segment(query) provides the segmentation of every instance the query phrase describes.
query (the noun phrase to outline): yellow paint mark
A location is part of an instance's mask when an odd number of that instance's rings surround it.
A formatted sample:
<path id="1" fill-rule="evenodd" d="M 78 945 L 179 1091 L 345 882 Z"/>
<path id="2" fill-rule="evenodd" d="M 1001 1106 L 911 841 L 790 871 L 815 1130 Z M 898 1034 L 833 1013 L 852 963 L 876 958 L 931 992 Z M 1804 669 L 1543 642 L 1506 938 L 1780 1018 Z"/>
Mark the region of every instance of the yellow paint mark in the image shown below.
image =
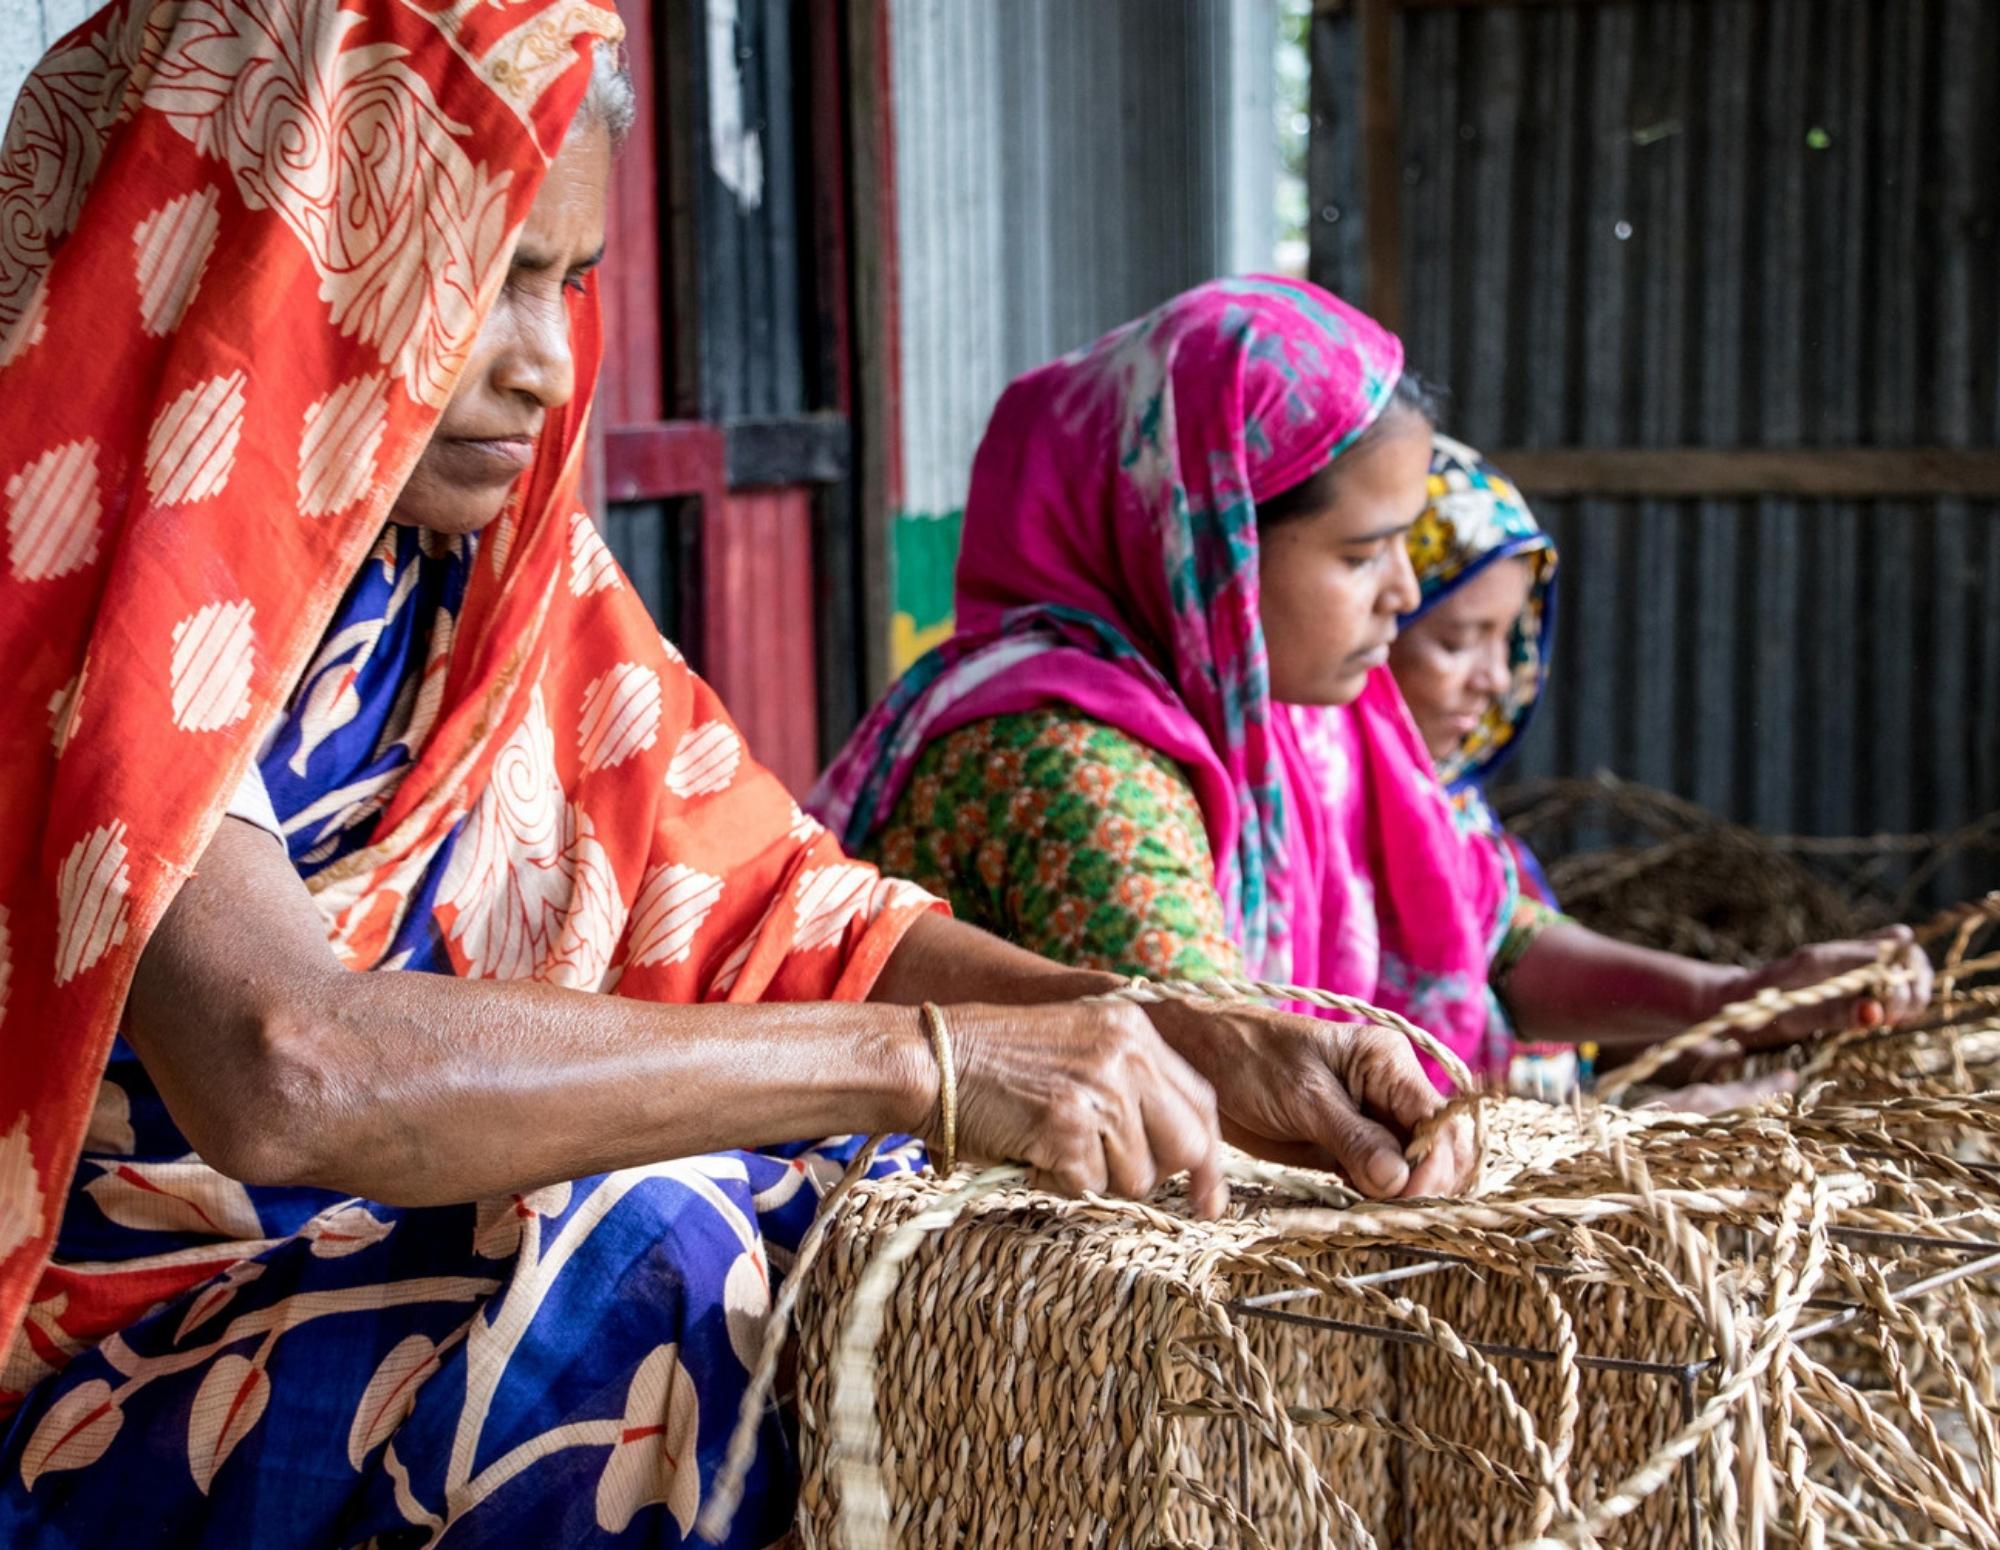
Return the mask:
<path id="1" fill-rule="evenodd" d="M 898 611 L 892 619 L 891 664 L 893 674 L 900 675 L 916 662 L 921 656 L 950 637 L 954 630 L 954 620 L 950 617 L 924 629 L 918 629 L 912 614 Z"/>

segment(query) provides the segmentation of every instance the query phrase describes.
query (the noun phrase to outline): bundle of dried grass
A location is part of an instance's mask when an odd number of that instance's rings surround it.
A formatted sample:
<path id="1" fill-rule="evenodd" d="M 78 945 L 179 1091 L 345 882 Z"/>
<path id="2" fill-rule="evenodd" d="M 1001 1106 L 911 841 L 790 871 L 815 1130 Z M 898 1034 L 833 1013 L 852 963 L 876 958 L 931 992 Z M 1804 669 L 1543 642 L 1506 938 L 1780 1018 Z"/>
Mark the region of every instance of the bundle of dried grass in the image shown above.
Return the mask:
<path id="1" fill-rule="evenodd" d="M 1289 1179 L 1239 1186 L 1240 1212 L 1219 1225 L 1189 1221 L 1173 1196 L 1151 1208 L 1062 1201 L 1013 1186 L 980 1197 L 939 1230 L 901 1239 L 945 1193 L 934 1179 L 868 1184 L 835 1213 L 801 1308 L 802 1535 L 807 1545 L 1496 1545 L 1520 1543 L 1682 1546 L 1794 1539 L 1835 1544 L 2000 1544 L 1992 1525 L 1994 1404 L 1987 1307 L 1966 1290 L 1996 1270 L 1993 1180 L 1940 1182 L 1909 1162 L 1891 1187 L 1873 1183 L 1850 1139 L 1878 1118 L 1823 1112 L 1802 1136 L 1778 1111 L 1735 1123 L 1597 1118 L 1601 1137 L 1448 1206 L 1307 1205 Z M 899 1241 L 914 1248 L 879 1308 L 867 1307 L 870 1270 Z M 1496 1135 L 1510 1132 L 1509 1104 L 1491 1119 Z"/>
<path id="2" fill-rule="evenodd" d="M 1495 794 L 1511 830 L 1549 859 L 1549 878 L 1565 909 L 1588 926 L 1623 940 L 1716 961 L 1750 966 L 1774 959 L 1808 943 L 1853 936 L 1908 916 L 1956 863 L 1983 868 L 1990 879 L 2000 865 L 2000 812 L 1949 832 L 1841 837 L 1764 835 L 1667 793 L 1602 773 L 1592 780 L 1540 780 Z M 1961 887 L 1986 886 L 1962 876 Z"/>

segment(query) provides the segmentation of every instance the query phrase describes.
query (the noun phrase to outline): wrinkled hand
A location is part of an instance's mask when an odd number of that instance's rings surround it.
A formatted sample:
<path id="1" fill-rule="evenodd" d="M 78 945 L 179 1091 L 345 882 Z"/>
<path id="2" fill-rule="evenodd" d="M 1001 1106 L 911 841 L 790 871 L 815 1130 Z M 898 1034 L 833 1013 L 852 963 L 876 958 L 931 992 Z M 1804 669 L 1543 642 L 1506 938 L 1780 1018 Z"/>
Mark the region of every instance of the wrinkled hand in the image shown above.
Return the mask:
<path id="1" fill-rule="evenodd" d="M 1425 1076 L 1406 1038 L 1387 1030 L 1238 1005 L 1168 1002 L 1150 1008 L 1163 1035 L 1214 1088 L 1225 1140 L 1271 1161 L 1343 1171 L 1361 1192 L 1375 1198 L 1448 1194 L 1465 1186 L 1475 1162 L 1471 1124 L 1462 1115 L 1438 1134 L 1430 1151 L 1413 1171 L 1404 1156 L 1405 1144 L 1418 1125 L 1446 1104 Z"/>
<path id="2" fill-rule="evenodd" d="M 1863 938 L 1810 945 L 1761 969 L 1747 970 L 1725 984 L 1722 1004 L 1746 999 L 1767 988 L 1787 990 L 1814 984 L 1879 960 L 1884 942 L 1895 944 L 1889 967 L 1906 971 L 1908 978 L 1885 996 L 1864 994 L 1790 1012 L 1769 1027 L 1743 1036 L 1746 1049 L 1774 1048 L 1817 1034 L 1858 1026 L 1894 1025 L 1916 1017 L 1930 1001 L 1933 974 L 1930 961 L 1907 927 L 1897 925 Z"/>
<path id="3" fill-rule="evenodd" d="M 1136 1004 L 1087 1000 L 1038 1007 L 958 1006 L 946 1009 L 958 1079 L 958 1149 L 967 1158 L 1024 1162 L 1036 1187 L 1071 1195 L 1095 1192 L 1142 1199 L 1171 1174 L 1188 1171 L 1191 1204 L 1199 1216 L 1215 1217 L 1226 1207 L 1215 1093 L 1163 1039 Z M 935 1110 L 926 1134 L 936 1139 L 938 1118 Z"/>

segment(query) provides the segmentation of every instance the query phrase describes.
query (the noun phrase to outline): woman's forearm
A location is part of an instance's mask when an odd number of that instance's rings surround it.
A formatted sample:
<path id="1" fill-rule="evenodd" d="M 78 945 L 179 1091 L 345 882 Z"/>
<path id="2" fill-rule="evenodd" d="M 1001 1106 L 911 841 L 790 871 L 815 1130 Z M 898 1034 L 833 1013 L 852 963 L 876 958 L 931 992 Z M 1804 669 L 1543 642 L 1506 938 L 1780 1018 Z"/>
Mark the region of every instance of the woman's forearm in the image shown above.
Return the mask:
<path id="1" fill-rule="evenodd" d="M 1102 994 L 1125 983 L 1117 974 L 1061 966 L 988 933 L 938 913 L 920 918 L 905 934 L 870 994 L 873 1001 L 896 1005 L 974 1001 L 1016 1006 L 1043 1005 Z"/>
<path id="2" fill-rule="evenodd" d="M 357 1083 L 339 1126 L 338 1187 L 385 1200 L 408 1194 L 410 1178 L 434 1181 L 440 1200 L 488 1193 L 519 1173 L 551 1180 L 646 1160 L 849 1132 L 918 1129 L 931 1118 L 938 1083 L 934 1055 L 913 1009 L 924 1001 L 1012 1006 L 1051 1005 L 1116 988 L 1119 976 L 1061 967 L 941 914 L 918 918 L 892 954 L 867 1004 L 663 1005 L 573 992 L 528 982 L 455 981 L 420 975 L 342 975 L 315 1039 L 297 1046 L 302 1064 L 318 1071 L 335 1058 Z M 487 1160 L 495 1135 L 514 1137 L 497 1172 Z M 460 1030 L 447 1041 L 433 1031 L 448 1025 Z"/>
<path id="3" fill-rule="evenodd" d="M 229 819 L 149 941 L 127 1000 L 124 1028 L 190 1143 L 217 1169 L 251 1183 L 315 1185 L 400 1204 L 444 1203 L 520 1192 L 580 1175 L 738 1147 L 861 1131 L 934 1131 L 940 1071 L 913 1002 L 946 1005 L 959 1077 L 958 1138 L 967 1157 L 1022 1159 L 1043 1179 L 1067 1189 L 1143 1194 L 1159 1176 L 1189 1169 L 1203 1210 L 1222 1205 L 1217 1113 L 1247 1145 L 1314 1148 L 1378 1194 L 1453 1187 L 1467 1155 L 1442 1144 L 1414 1171 L 1403 1166 L 1399 1140 L 1440 1103 L 1402 1042 L 1278 1013 L 1215 1013 L 1171 1004 L 1147 1009 L 1090 999 L 1120 984 L 1118 976 L 1061 968 L 942 917 L 916 921 L 884 970 L 872 1004 L 665 1005 L 526 982 L 345 970 L 333 959 L 317 909 L 271 839 Z"/>
<path id="4" fill-rule="evenodd" d="M 1547 927 L 1537 935 L 1505 981 L 1502 997 L 1522 1037 L 1528 1041 L 1566 1043 L 1599 1042 L 1609 1051 L 1628 1050 L 1658 1041 L 1707 1018 L 1723 1003 L 1739 971 L 1621 942 L 1566 920 Z"/>
<path id="5" fill-rule="evenodd" d="M 127 1001 L 125 1029 L 190 1142 L 217 1168 L 253 1183 L 311 1184 L 403 1204 L 443 1203 L 512 1192 L 589 1173 L 722 1149 L 850 1132 L 912 1129 L 926 1124 L 936 1103 L 937 1068 L 915 1011 L 870 1004 L 665 1005 L 520 981 L 483 981 L 413 973 L 349 973 L 332 958 L 318 912 L 268 836 L 227 821 L 149 943 Z"/>
<path id="6" fill-rule="evenodd" d="M 914 1012 L 864 1004 L 664 1005 L 522 982 L 458 980 L 428 974 L 345 974 L 295 1036 L 279 1044 L 276 1086 L 306 1096 L 305 1124 L 290 1128 L 319 1142 L 290 1166 L 312 1182 L 396 1204 L 468 1200 L 660 1159 L 844 1133 L 915 1129 L 928 1121 L 937 1091 L 933 1057 Z"/>

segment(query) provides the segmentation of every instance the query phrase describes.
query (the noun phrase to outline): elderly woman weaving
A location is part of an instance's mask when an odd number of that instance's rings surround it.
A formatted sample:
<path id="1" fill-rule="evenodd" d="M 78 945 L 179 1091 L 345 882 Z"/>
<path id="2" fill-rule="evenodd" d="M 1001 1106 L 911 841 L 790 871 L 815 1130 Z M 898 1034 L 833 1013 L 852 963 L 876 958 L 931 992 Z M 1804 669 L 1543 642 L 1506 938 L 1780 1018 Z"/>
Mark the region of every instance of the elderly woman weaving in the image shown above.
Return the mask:
<path id="1" fill-rule="evenodd" d="M 1774 979 L 1739 976 L 1617 944 L 1522 906 L 1517 867 L 1458 822 L 1387 663 L 1399 623 L 1422 599 L 1404 542 L 1425 503 L 1433 433 L 1427 396 L 1404 371 L 1401 341 L 1347 304 L 1306 282 L 1249 277 L 1201 285 L 1082 350 L 1020 377 L 1000 399 L 973 466 L 957 585 L 957 633 L 891 688 L 822 783 L 811 805 L 851 847 L 947 896 L 959 913 L 1053 957 L 1121 972 L 1207 974 L 1243 965 L 1259 976 L 1367 998 L 1423 1023 L 1476 1070 L 1504 1073 L 1511 1040 L 1496 988 L 1531 1037 L 1661 1039 L 1758 984 L 1823 978 L 1822 959 L 1787 961 Z M 1879 944 L 1840 944 L 1832 961 L 1871 962 Z M 1914 978 L 1892 1012 L 1922 1004 Z"/>
<path id="2" fill-rule="evenodd" d="M 125 0 L 61 43 L 28 82 L 0 164 L 0 464 L 8 564 L 0 577 L 9 823 L 0 845 L 0 1541 L 13 1545 L 647 1544 L 686 1536 L 735 1418 L 774 1285 L 859 1132 L 951 1133 L 964 1153 L 1027 1160 L 1050 1185 L 1138 1194 L 1185 1168 L 1199 1210 L 1220 1209 L 1219 1136 L 1318 1147 L 1375 1194 L 1451 1187 L 1466 1158 L 1457 1132 L 1412 1175 L 1398 1142 L 1439 1105 L 1402 1040 L 1275 1013 L 1079 1001 L 1120 981 L 1055 967 L 949 920 L 926 894 L 850 861 L 747 754 L 722 707 L 656 631 L 578 507 L 609 158 L 630 98 L 602 48 L 620 25 L 593 0 L 342 9 L 332 0 Z M 789 1441 L 777 1415 L 767 1419 L 732 1543 L 775 1541 L 791 1519 Z M 908 1139 L 875 1166 L 916 1166 Z"/>

